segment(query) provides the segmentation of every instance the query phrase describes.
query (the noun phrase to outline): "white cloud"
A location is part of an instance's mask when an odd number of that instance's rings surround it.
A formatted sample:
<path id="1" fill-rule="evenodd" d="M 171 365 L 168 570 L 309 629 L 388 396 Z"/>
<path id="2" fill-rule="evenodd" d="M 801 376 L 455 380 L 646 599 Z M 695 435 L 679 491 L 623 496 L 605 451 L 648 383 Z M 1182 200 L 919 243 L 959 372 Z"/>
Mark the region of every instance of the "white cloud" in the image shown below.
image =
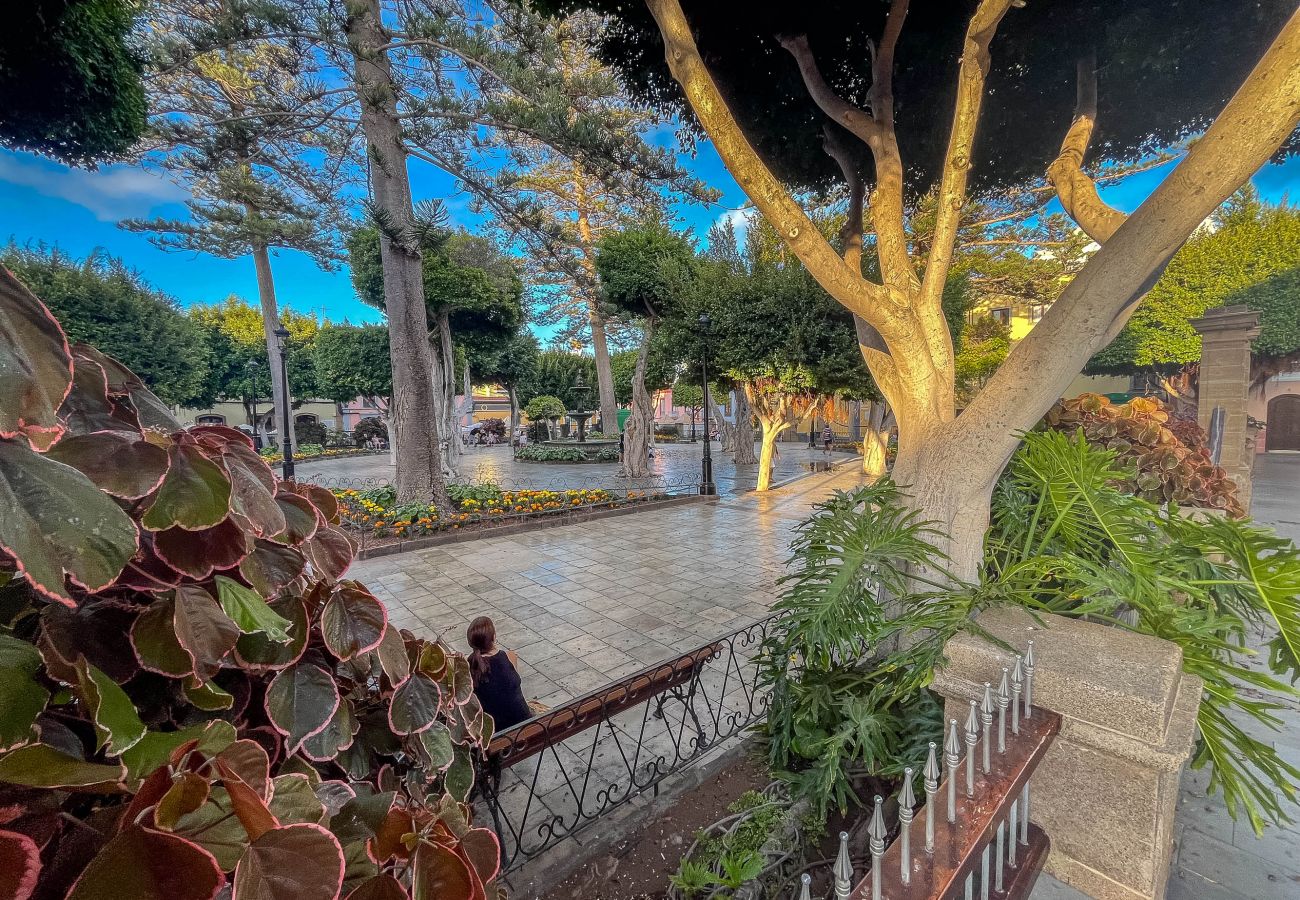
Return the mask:
<path id="1" fill-rule="evenodd" d="M 730 222 L 735 232 L 738 245 L 743 248 L 747 230 L 749 226 L 751 216 L 756 213 L 752 207 L 744 207 L 744 208 L 728 210 L 718 217 L 716 223 L 720 225 Z"/>
<path id="2" fill-rule="evenodd" d="M 1 153 L 0 158 L 0 181 L 30 188 L 45 196 L 63 199 L 87 209 L 102 221 L 116 222 L 121 219 L 147 215 L 158 205 L 184 200 L 188 195 L 186 191 L 162 177 L 137 166 L 109 165 L 94 171 L 75 169 L 25 154 Z"/>

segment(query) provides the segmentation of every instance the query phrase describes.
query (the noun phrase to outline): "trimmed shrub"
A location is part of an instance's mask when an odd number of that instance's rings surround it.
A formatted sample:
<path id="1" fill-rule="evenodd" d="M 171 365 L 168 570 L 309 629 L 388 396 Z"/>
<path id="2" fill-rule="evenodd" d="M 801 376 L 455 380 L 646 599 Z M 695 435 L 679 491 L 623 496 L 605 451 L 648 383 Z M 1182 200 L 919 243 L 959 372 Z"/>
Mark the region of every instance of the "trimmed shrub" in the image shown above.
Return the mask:
<path id="1" fill-rule="evenodd" d="M 366 417 L 358 421 L 352 432 L 353 442 L 356 447 L 364 447 L 371 438 L 375 437 L 387 444 L 389 438 L 387 425 L 376 417 Z"/>
<path id="2" fill-rule="evenodd" d="M 324 425 L 314 421 L 295 423 L 294 429 L 295 439 L 301 451 L 307 445 L 325 446 L 327 437 L 327 430 Z"/>

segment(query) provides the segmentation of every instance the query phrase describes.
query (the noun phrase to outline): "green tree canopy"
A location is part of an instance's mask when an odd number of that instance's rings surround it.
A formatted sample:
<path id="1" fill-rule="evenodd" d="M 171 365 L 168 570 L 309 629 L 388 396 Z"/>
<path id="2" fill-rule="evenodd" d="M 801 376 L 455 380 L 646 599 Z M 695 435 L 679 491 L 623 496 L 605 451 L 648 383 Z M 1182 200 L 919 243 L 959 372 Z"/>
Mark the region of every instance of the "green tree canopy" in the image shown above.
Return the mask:
<path id="1" fill-rule="evenodd" d="M 535 396 L 550 396 L 559 398 L 566 409 L 574 408 L 575 395 L 572 390 L 579 374 L 588 386 L 595 387 L 595 365 L 592 357 L 559 349 L 545 349 L 538 354 L 532 374 L 524 380 L 519 389 L 521 402 L 526 404 Z"/>
<path id="2" fill-rule="evenodd" d="M 559 398 L 548 395 L 539 395 L 532 398 L 524 407 L 524 413 L 531 420 L 536 421 L 551 418 L 558 418 L 564 416 L 566 411 L 565 405 Z"/>
<path id="3" fill-rule="evenodd" d="M 625 320 L 658 319 L 672 314 L 675 305 L 684 302 L 691 290 L 695 272 L 695 251 L 687 237 L 656 223 L 647 223 L 608 235 L 600 242 L 596 263 L 603 303 L 617 316 Z"/>
<path id="4" fill-rule="evenodd" d="M 146 121 L 146 105 L 141 62 L 132 45 L 131 33 L 142 5 L 134 0 L 26 0 L 6 5 L 5 26 L 0 37 L 0 145 L 50 156 L 70 165 L 86 165 L 123 156 L 143 133 Z"/>
<path id="5" fill-rule="evenodd" d="M 253 395 L 263 398 L 270 397 L 270 382 L 261 311 L 232 295 L 220 304 L 191 306 L 189 313 L 191 320 L 204 329 L 216 362 L 212 370 L 212 393 L 218 399 L 238 401 Z M 318 391 L 312 346 L 320 327 L 316 319 L 285 308 L 281 310 L 280 321 L 289 332 L 288 374 L 294 407 L 306 399 L 316 396 Z"/>
<path id="6" fill-rule="evenodd" d="M 170 403 L 192 406 L 207 406 L 215 399 L 210 374 L 220 365 L 202 329 L 181 311 L 177 300 L 150 287 L 137 272 L 127 268 L 121 261 L 98 251 L 80 262 L 56 249 L 37 246 L 22 247 L 11 243 L 0 252 L 0 261 L 42 299 L 60 321 L 70 341 L 89 344 L 129 366 L 160 397 Z"/>
<path id="7" fill-rule="evenodd" d="M 1210 309 L 1227 304 L 1244 304 L 1261 311 L 1261 333 L 1252 348 L 1257 360 L 1284 358 L 1300 352 L 1300 293 L 1296 289 L 1300 260 L 1300 209 L 1287 205 L 1267 206 L 1251 188 L 1234 195 L 1206 227 L 1193 236 L 1176 255 L 1118 337 L 1091 360 L 1085 371 L 1092 374 L 1131 374 L 1143 370 L 1174 371 L 1201 358 L 1201 339 L 1190 323 Z"/>
<path id="8" fill-rule="evenodd" d="M 647 360 L 645 379 L 646 389 L 652 393 L 666 388 L 673 383 L 678 365 L 678 349 L 670 332 L 658 331 L 651 339 Z M 617 403 L 626 406 L 632 401 L 633 380 L 638 350 L 623 350 L 610 355 Z"/>
<path id="9" fill-rule="evenodd" d="M 318 394 L 323 398 L 342 403 L 361 397 L 383 401 L 388 399 L 392 392 L 392 376 L 387 327 L 380 325 L 332 325 L 326 324 L 316 335 L 312 345 L 312 353 Z"/>

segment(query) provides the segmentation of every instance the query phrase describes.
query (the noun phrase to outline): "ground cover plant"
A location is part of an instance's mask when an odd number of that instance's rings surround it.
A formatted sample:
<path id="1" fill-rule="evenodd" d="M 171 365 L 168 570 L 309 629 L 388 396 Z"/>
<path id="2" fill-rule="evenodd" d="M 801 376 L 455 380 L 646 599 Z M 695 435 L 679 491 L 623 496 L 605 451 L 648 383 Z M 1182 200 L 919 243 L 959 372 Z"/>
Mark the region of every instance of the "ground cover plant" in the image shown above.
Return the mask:
<path id="1" fill-rule="evenodd" d="M 494 891 L 500 853 L 494 834 L 468 821 L 474 754 L 490 738 L 492 726 L 474 697 L 467 660 L 441 645 L 392 628 L 385 609 L 362 584 L 340 578 L 353 557 L 333 493 L 318 487 L 278 481 L 244 434 L 222 426 L 182 429 L 130 371 L 87 346 L 70 346 L 48 310 L 5 271 L 0 272 L 0 371 L 5 388 L 0 406 L 0 859 L 0 895 L 15 898 L 198 900 L 286 897 L 486 900 Z"/>

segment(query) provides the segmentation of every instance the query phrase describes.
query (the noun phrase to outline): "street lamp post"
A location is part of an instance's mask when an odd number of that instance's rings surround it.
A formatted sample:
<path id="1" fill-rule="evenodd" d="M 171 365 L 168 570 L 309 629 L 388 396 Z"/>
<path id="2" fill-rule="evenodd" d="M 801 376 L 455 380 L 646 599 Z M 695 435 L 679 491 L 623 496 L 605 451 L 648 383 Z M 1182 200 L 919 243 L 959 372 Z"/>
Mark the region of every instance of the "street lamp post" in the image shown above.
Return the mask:
<path id="1" fill-rule="evenodd" d="M 701 315 L 698 321 L 703 349 L 701 361 L 702 365 L 703 392 L 703 415 L 704 435 L 701 477 L 699 493 L 706 496 L 715 496 L 717 491 L 713 478 L 713 468 L 711 454 L 710 406 L 708 368 L 709 343 L 711 320 L 707 315 Z"/>
<path id="2" fill-rule="evenodd" d="M 284 385 L 284 406 L 282 414 L 282 429 L 281 448 L 283 460 L 282 467 L 282 476 L 284 480 L 293 480 L 295 475 L 293 456 L 293 444 L 291 426 L 290 394 L 287 370 L 287 344 L 290 332 L 282 325 L 274 331 L 278 344 L 282 381 Z"/>
<path id="3" fill-rule="evenodd" d="M 256 376 L 258 365 L 255 360 L 251 359 L 246 361 L 245 367 L 249 381 L 249 389 L 251 396 L 251 423 L 255 448 L 260 450 L 260 444 L 257 419 L 257 408 L 258 400 L 256 386 Z"/>

